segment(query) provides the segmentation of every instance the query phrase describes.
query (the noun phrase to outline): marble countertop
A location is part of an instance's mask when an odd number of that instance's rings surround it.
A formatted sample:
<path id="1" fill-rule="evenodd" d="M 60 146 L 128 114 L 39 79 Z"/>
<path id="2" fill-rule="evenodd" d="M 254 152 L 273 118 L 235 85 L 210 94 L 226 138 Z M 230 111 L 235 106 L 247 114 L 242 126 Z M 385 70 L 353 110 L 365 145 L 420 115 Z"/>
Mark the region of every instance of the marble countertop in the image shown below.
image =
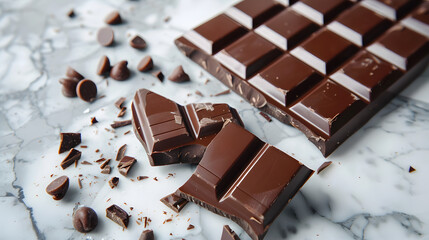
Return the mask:
<path id="1" fill-rule="evenodd" d="M 130 106 L 135 89 L 147 88 L 181 103 L 200 102 L 226 102 L 238 110 L 248 130 L 269 143 L 294 156 L 309 167 L 315 169 L 326 160 L 301 132 L 275 120 L 269 123 L 259 115 L 257 110 L 234 93 L 216 97 L 210 96 L 227 88 L 182 55 L 173 44 L 174 39 L 201 22 L 215 15 L 237 1 L 229 0 L 144 0 L 136 1 L 114 0 L 16 0 L 0 2 L 0 213 L 0 239 L 137 239 L 144 227 L 135 222 L 140 217 L 148 217 L 152 220 L 148 228 L 153 229 L 157 239 L 220 239 L 222 226 L 227 223 L 244 239 L 250 239 L 237 224 L 190 203 L 178 216 L 158 200 L 181 186 L 193 172 L 194 167 L 186 165 L 151 167 L 145 152 L 133 133 L 124 135 L 130 126 L 111 132 L 105 130 L 116 118 L 118 111 L 113 103 L 120 97 L 127 96 L 126 107 Z M 266 239 L 306 240 L 361 239 L 375 240 L 386 239 L 429 239 L 429 193 L 427 185 L 429 181 L 429 143 L 429 66 L 425 72 L 409 87 L 391 102 L 329 157 L 333 164 L 319 175 L 314 175 L 273 223 Z M 78 148 L 84 153 L 81 160 L 94 161 L 102 152 L 107 159 L 114 157 L 118 148 L 124 144 L 128 145 L 127 155 L 136 157 L 138 162 L 128 178 L 121 176 L 115 167 L 110 175 L 102 175 L 98 165 L 80 165 L 76 168 L 60 169 L 59 164 L 65 154 L 58 155 L 59 132 L 82 132 L 83 143 L 89 148 Z M 58 80 L 63 77 L 68 64 L 97 83 L 99 94 L 106 96 L 90 104 L 75 98 L 64 98 Z M 191 83 L 178 84 L 167 81 L 162 83 L 150 75 L 136 71 L 137 62 L 145 55 L 151 55 L 157 67 L 167 74 L 181 63 L 192 78 Z M 107 55 L 113 63 L 127 59 L 133 76 L 124 82 L 102 79 L 94 73 L 101 55 Z M 71 213 L 77 202 L 95 209 L 99 217 L 99 225 L 95 231 L 85 235 L 73 230 Z M 126 23 L 114 27 L 116 43 L 115 47 L 103 48 L 95 40 L 96 30 L 104 25 L 103 17 L 113 9 L 119 10 Z M 54 201 L 44 190 L 53 177 L 66 174 L 70 179 L 70 190 L 62 201 Z M 114 203 L 122 207 L 132 215 L 128 229 L 124 230 L 105 217 L 105 208 Z M 129 37 L 137 32 L 149 43 L 146 50 L 139 52 L 128 45 Z M 111 189 L 106 181 L 113 176 L 119 176 L 120 182 L 117 188 Z M 73 7 L 77 16 L 70 20 L 65 13 Z M 146 175 L 151 177 L 143 181 L 130 181 L 140 175 Z M 94 115 L 100 122 L 90 127 L 90 119 Z M 79 189 L 77 181 L 81 173 L 83 189 Z M 195 94 L 195 90 L 202 91 L 204 98 Z M 408 173 L 410 165 L 418 171 Z M 189 224 L 195 225 L 195 229 L 187 230 Z M 132 117 L 129 110 L 124 118 Z M 172 217 L 172 222 L 163 222 Z"/>

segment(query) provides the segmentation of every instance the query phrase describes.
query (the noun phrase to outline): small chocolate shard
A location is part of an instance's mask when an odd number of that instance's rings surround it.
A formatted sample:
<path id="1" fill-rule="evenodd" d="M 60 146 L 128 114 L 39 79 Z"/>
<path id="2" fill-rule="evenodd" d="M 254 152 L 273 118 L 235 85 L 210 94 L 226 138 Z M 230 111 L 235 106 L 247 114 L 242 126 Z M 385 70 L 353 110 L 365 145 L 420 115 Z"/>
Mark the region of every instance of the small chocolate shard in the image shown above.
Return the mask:
<path id="1" fill-rule="evenodd" d="M 121 175 L 126 176 L 127 176 L 129 172 L 135 163 L 137 162 L 135 158 L 127 156 L 124 156 L 120 161 L 118 165 L 118 170 Z"/>
<path id="2" fill-rule="evenodd" d="M 58 153 L 60 153 L 59 154 L 69 150 L 75 147 L 81 143 L 81 134 L 79 133 L 60 133 L 60 145 Z"/>
<path id="3" fill-rule="evenodd" d="M 80 80 L 84 79 L 84 76 L 83 76 L 78 72 L 74 69 L 72 67 L 68 66 L 66 70 L 66 76 L 70 78 L 74 78 L 75 79 Z"/>
<path id="4" fill-rule="evenodd" d="M 115 25 L 120 24 L 122 23 L 122 19 L 118 11 L 115 10 L 115 11 L 110 12 L 105 18 L 105 23 L 109 24 L 110 25 Z"/>
<path id="5" fill-rule="evenodd" d="M 137 179 L 139 181 L 149 178 L 148 176 L 138 176 Z"/>
<path id="6" fill-rule="evenodd" d="M 189 75 L 188 74 L 184 72 L 183 68 L 180 64 L 179 66 L 175 68 L 173 72 L 172 72 L 168 78 L 168 80 L 179 83 L 181 82 L 185 82 L 190 81 Z"/>
<path id="7" fill-rule="evenodd" d="M 81 164 L 86 165 L 91 165 L 93 164 L 87 161 L 82 161 Z"/>
<path id="8" fill-rule="evenodd" d="M 114 204 L 115 205 L 112 205 L 106 209 L 106 217 L 110 219 L 119 225 L 124 228 L 127 228 L 129 221 L 129 216 L 125 210 Z"/>
<path id="9" fill-rule="evenodd" d="M 195 93 L 197 95 L 201 97 L 205 97 L 204 96 L 200 91 L 196 90 Z"/>
<path id="10" fill-rule="evenodd" d="M 172 17 L 168 16 L 164 18 L 164 22 L 166 22 L 166 23 L 170 21 L 172 19 L 170 18 Z"/>
<path id="11" fill-rule="evenodd" d="M 222 237 L 221 235 L 221 240 L 240 240 L 239 236 L 227 225 L 224 225 L 223 230 Z"/>
<path id="12" fill-rule="evenodd" d="M 103 27 L 99 29 L 97 33 L 97 40 L 99 43 L 101 45 L 105 47 L 110 46 L 114 43 L 114 32 L 112 28 L 108 27 Z"/>
<path id="13" fill-rule="evenodd" d="M 116 161 L 120 161 L 124 156 L 127 148 L 127 144 L 125 144 L 121 146 L 118 150 L 116 157 Z"/>
<path id="14" fill-rule="evenodd" d="M 110 162 L 111 159 L 107 159 L 107 160 L 103 162 L 100 166 L 100 169 L 104 169 Z"/>
<path id="15" fill-rule="evenodd" d="M 127 66 L 128 64 L 128 62 L 124 60 L 119 62 L 113 66 L 110 72 L 110 77 L 118 81 L 123 81 L 128 79 L 130 75 L 130 72 Z"/>
<path id="16" fill-rule="evenodd" d="M 147 45 L 144 39 L 141 37 L 137 35 L 135 36 L 131 39 L 129 45 L 130 43 L 130 46 L 136 49 L 143 50 L 141 49 L 145 49 Z"/>
<path id="17" fill-rule="evenodd" d="M 150 56 L 146 56 L 140 61 L 137 67 L 138 71 L 142 72 L 146 72 L 153 69 L 153 61 L 151 57 Z"/>
<path id="18" fill-rule="evenodd" d="M 125 107 L 123 107 L 118 114 L 117 117 L 123 117 L 125 115 L 126 111 L 127 108 Z"/>
<path id="19" fill-rule="evenodd" d="M 118 177 L 114 177 L 110 179 L 108 183 L 109 183 L 109 185 L 112 189 L 118 186 L 119 180 L 119 178 Z"/>
<path id="20" fill-rule="evenodd" d="M 186 199 L 182 198 L 174 193 L 172 193 L 161 199 L 159 200 L 163 203 L 168 207 L 177 213 L 179 213 L 184 207 L 188 202 Z"/>
<path id="21" fill-rule="evenodd" d="M 61 164 L 62 169 L 65 169 L 74 163 L 75 165 L 77 162 L 81 157 L 81 153 L 80 151 L 73 148 L 72 148 L 69 152 L 67 156 L 65 158 L 61 163 L 60 166 Z"/>
<path id="22" fill-rule="evenodd" d="M 140 234 L 139 240 L 154 240 L 154 235 L 153 230 L 151 230 L 147 229 L 149 230 L 144 230 L 141 235 Z"/>
<path id="23" fill-rule="evenodd" d="M 46 191 L 48 194 L 52 196 L 54 200 L 61 200 L 65 195 L 66 194 L 69 187 L 69 178 L 66 176 L 60 176 L 53 181 L 47 186 Z"/>
<path id="24" fill-rule="evenodd" d="M 260 112 L 260 115 L 264 118 L 269 122 L 272 122 L 272 120 L 270 116 L 263 112 Z"/>
<path id="25" fill-rule="evenodd" d="M 195 228 L 195 226 L 191 224 L 189 224 L 189 227 L 188 225 L 187 230 L 191 230 Z"/>
<path id="26" fill-rule="evenodd" d="M 225 95 L 230 93 L 230 92 L 229 88 L 228 90 L 223 91 L 216 94 L 213 96 L 218 96 Z"/>
<path id="27" fill-rule="evenodd" d="M 410 166 L 409 169 L 409 173 L 415 172 L 416 170 L 414 167 Z"/>
<path id="28" fill-rule="evenodd" d="M 117 128 L 126 126 L 131 124 L 131 120 L 125 120 L 123 121 L 114 121 L 113 125 L 112 123 L 111 126 L 111 127 L 115 129 Z"/>
<path id="29" fill-rule="evenodd" d="M 119 98 L 115 103 L 115 105 L 118 109 L 122 109 L 123 107 L 123 103 L 124 103 L 126 99 L 125 97 L 123 97 Z"/>
<path id="30" fill-rule="evenodd" d="M 160 71 L 156 71 L 151 74 L 154 76 L 162 82 L 164 80 L 164 76 L 162 72 Z"/>
<path id="31" fill-rule="evenodd" d="M 102 174 L 110 174 L 111 172 L 111 167 L 108 165 L 106 165 L 101 171 Z"/>
<path id="32" fill-rule="evenodd" d="M 74 11 L 74 9 L 70 9 L 67 13 L 66 15 L 70 18 L 74 18 L 76 15 Z"/>
<path id="33" fill-rule="evenodd" d="M 318 174 L 324 170 L 333 163 L 331 162 L 333 161 L 327 161 L 323 163 L 322 163 L 318 169 L 317 169 L 316 173 Z"/>
<path id="34" fill-rule="evenodd" d="M 103 55 L 100 60 L 97 69 L 97 74 L 101 76 L 108 76 L 110 72 L 111 67 L 110 65 L 110 61 L 108 57 L 104 55 Z"/>
<path id="35" fill-rule="evenodd" d="M 95 125 L 93 124 L 98 123 L 98 119 L 97 121 L 96 117 L 91 117 L 91 125 Z"/>

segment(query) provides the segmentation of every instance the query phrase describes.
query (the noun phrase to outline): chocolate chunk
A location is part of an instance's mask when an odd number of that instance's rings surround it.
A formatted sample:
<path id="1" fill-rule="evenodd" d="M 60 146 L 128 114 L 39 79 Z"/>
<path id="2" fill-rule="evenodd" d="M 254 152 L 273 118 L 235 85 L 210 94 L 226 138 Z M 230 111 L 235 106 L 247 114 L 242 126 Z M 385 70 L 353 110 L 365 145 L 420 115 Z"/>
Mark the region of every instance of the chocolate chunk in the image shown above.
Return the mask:
<path id="1" fill-rule="evenodd" d="M 190 81 L 189 75 L 185 73 L 182 66 L 181 65 L 177 67 L 173 71 L 168 78 L 170 81 L 177 82 L 185 82 Z"/>
<path id="2" fill-rule="evenodd" d="M 114 79 L 119 81 L 123 81 L 129 78 L 130 74 L 130 72 L 127 66 L 129 62 L 125 61 L 121 61 L 119 62 L 113 66 L 110 72 L 110 77 Z"/>
<path id="3" fill-rule="evenodd" d="M 144 230 L 141 235 L 140 234 L 139 240 L 154 240 L 154 235 L 153 230 Z"/>
<path id="4" fill-rule="evenodd" d="M 156 77 L 156 78 L 162 82 L 164 80 L 164 76 L 162 72 L 160 71 L 156 71 L 151 74 Z"/>
<path id="5" fill-rule="evenodd" d="M 129 216 L 126 211 L 125 211 L 121 208 L 118 206 L 114 204 L 115 205 L 112 205 L 106 209 L 106 217 L 110 219 L 119 225 L 124 228 L 127 228 L 129 221 Z"/>
<path id="6" fill-rule="evenodd" d="M 101 45 L 107 47 L 107 46 L 111 46 L 114 42 L 114 32 L 112 28 L 108 27 L 103 27 L 99 29 L 97 33 L 97 39 L 100 44 Z"/>
<path id="7" fill-rule="evenodd" d="M 98 121 L 95 117 L 91 117 L 91 125 L 95 125 L 93 124 L 98 123 Z"/>
<path id="8" fill-rule="evenodd" d="M 318 174 L 324 170 L 325 169 L 332 164 L 332 161 L 327 161 L 323 163 L 322 164 L 317 170 L 317 174 Z"/>
<path id="9" fill-rule="evenodd" d="M 136 49 L 145 49 L 146 47 L 146 43 L 144 39 L 137 35 L 135 36 L 131 39 L 129 45 L 130 43 L 130 46 Z"/>
<path id="10" fill-rule="evenodd" d="M 109 185 L 112 189 L 116 187 L 117 187 L 117 186 L 119 182 L 119 178 L 118 177 L 114 177 L 110 179 L 108 183 L 109 183 Z"/>
<path id="11" fill-rule="evenodd" d="M 179 213 L 189 201 L 183 198 L 182 198 L 174 193 L 172 193 L 161 199 L 159 200 L 171 209 L 177 213 Z"/>
<path id="12" fill-rule="evenodd" d="M 58 153 L 60 153 L 59 154 L 69 150 L 75 147 L 81 143 L 81 134 L 79 133 L 60 133 L 60 145 Z"/>
<path id="13" fill-rule="evenodd" d="M 146 72 L 153 69 L 153 61 L 151 57 L 150 56 L 146 56 L 140 61 L 137 67 L 137 69 L 141 72 Z"/>
<path id="14" fill-rule="evenodd" d="M 95 100 L 97 93 L 97 88 L 96 84 L 92 81 L 88 79 L 81 80 L 78 84 L 76 89 L 78 97 L 83 100 L 87 102 L 91 102 Z"/>
<path id="15" fill-rule="evenodd" d="M 221 239 L 222 240 L 240 240 L 239 236 L 227 225 L 224 225 L 222 234 Z"/>
<path id="16" fill-rule="evenodd" d="M 187 227 L 187 230 L 191 230 L 195 228 L 195 226 L 191 224 Z"/>
<path id="17" fill-rule="evenodd" d="M 115 25 L 120 24 L 122 23 L 122 19 L 118 11 L 113 11 L 109 13 L 105 18 L 105 23 L 109 24 L 110 25 Z"/>
<path id="18" fill-rule="evenodd" d="M 66 176 L 62 176 L 57 178 L 53 181 L 47 186 L 46 191 L 49 195 L 52 195 L 54 200 L 61 200 L 65 195 L 66 194 L 69 187 L 69 178 Z"/>
<path id="19" fill-rule="evenodd" d="M 295 159 L 272 146 L 263 142 L 255 136 L 237 124 L 230 123 L 221 130 L 208 146 L 204 155 L 191 178 L 181 187 L 177 190 L 176 194 L 209 210 L 233 220 L 245 230 L 252 239 L 262 239 L 274 220 L 313 173 L 311 169 L 307 168 Z"/>
<path id="20" fill-rule="evenodd" d="M 77 96 L 76 89 L 77 85 L 79 82 L 80 81 L 74 78 L 64 78 L 60 80 L 60 82 L 62 85 L 62 92 L 64 96 L 69 97 L 75 97 Z"/>
<path id="21" fill-rule="evenodd" d="M 135 158 L 127 156 L 123 156 L 118 165 L 118 170 L 121 175 L 126 176 L 128 175 L 128 173 L 136 162 L 137 162 Z"/>
<path id="22" fill-rule="evenodd" d="M 103 169 L 110 163 L 111 159 L 107 159 L 107 160 L 103 162 L 100 166 L 100 169 Z"/>
<path id="23" fill-rule="evenodd" d="M 70 9 L 67 13 L 66 15 L 70 18 L 74 18 L 76 16 L 74 10 L 75 9 Z"/>
<path id="24" fill-rule="evenodd" d="M 124 103 L 126 99 L 125 97 L 123 97 L 119 98 L 115 103 L 115 105 L 118 109 L 122 109 L 123 107 L 123 103 Z"/>
<path id="25" fill-rule="evenodd" d="M 81 158 L 81 153 L 80 151 L 73 148 L 69 151 L 69 153 L 68 154 L 61 163 L 60 166 L 61 164 L 62 169 L 65 169 L 74 163 L 76 165 L 77 165 L 77 161 Z"/>
<path id="26" fill-rule="evenodd" d="M 73 225 L 76 230 L 82 233 L 86 233 L 90 232 L 95 229 L 98 223 L 98 217 L 96 213 L 92 208 L 86 207 L 81 207 L 73 213 Z"/>
<path id="27" fill-rule="evenodd" d="M 125 144 L 121 146 L 118 150 L 116 157 L 116 161 L 120 161 L 124 156 L 127 148 L 127 144 Z"/>
<path id="28" fill-rule="evenodd" d="M 78 185 L 79 189 L 82 189 L 82 183 L 80 178 L 76 179 L 78 180 Z"/>
<path id="29" fill-rule="evenodd" d="M 108 57 L 104 55 L 105 56 L 102 56 L 98 64 L 97 69 L 97 74 L 103 76 L 108 76 L 110 72 L 111 67 L 110 65 L 110 61 Z"/>
<path id="30" fill-rule="evenodd" d="M 225 95 L 230 93 L 230 92 L 229 88 L 228 90 L 223 91 L 215 94 L 214 96 L 218 96 Z"/>
<path id="31" fill-rule="evenodd" d="M 108 165 L 106 165 L 101 171 L 102 174 L 110 174 L 111 172 L 111 167 Z"/>
<path id="32" fill-rule="evenodd" d="M 131 124 L 131 120 L 126 120 L 124 121 L 114 121 L 113 125 L 112 123 L 111 126 L 111 127 L 115 129 L 121 127 L 126 126 Z"/>
<path id="33" fill-rule="evenodd" d="M 137 179 L 139 181 L 149 178 L 148 176 L 138 176 Z"/>
<path id="34" fill-rule="evenodd" d="M 69 78 L 73 78 L 79 80 L 85 79 L 84 78 L 84 76 L 83 76 L 78 72 L 74 69 L 69 66 L 68 65 L 66 72 L 66 76 Z"/>
<path id="35" fill-rule="evenodd" d="M 136 92 L 132 105 L 133 123 L 133 128 L 136 136 L 140 141 L 148 154 L 150 163 L 153 166 L 177 163 L 198 163 L 204 153 L 206 147 L 214 137 L 222 128 L 226 122 L 231 121 L 242 125 L 241 119 L 235 109 L 231 108 L 226 104 L 216 104 L 206 103 L 190 104 L 182 106 L 172 101 L 146 89 L 141 89 Z"/>
<path id="36" fill-rule="evenodd" d="M 414 167 L 410 166 L 409 169 L 409 173 L 415 172 L 416 170 Z"/>
<path id="37" fill-rule="evenodd" d="M 117 117 L 123 117 L 125 115 L 126 111 L 127 108 L 125 107 L 123 107 L 118 114 Z"/>

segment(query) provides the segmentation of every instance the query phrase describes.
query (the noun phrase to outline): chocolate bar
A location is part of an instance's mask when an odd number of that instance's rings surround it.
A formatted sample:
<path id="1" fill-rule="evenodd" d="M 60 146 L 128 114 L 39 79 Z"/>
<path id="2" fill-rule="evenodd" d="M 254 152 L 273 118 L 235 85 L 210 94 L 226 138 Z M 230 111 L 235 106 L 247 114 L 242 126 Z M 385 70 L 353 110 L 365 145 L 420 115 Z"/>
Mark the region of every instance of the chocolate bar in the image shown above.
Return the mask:
<path id="1" fill-rule="evenodd" d="M 414 0 L 387 1 L 379 0 L 350 1 L 346 0 L 265 0 L 244 0 L 180 37 L 175 42 L 180 51 L 202 67 L 254 106 L 278 119 L 299 129 L 316 145 L 325 157 L 329 155 L 351 135 L 366 123 L 369 119 L 412 81 L 424 68 L 429 59 L 429 32 L 428 3 Z"/>
<path id="2" fill-rule="evenodd" d="M 243 125 L 237 111 L 226 104 L 196 103 L 183 106 L 146 89 L 141 89 L 136 92 L 132 105 L 133 125 L 135 134 L 142 144 L 148 154 L 151 166 L 165 165 L 176 163 L 198 163 L 203 155 L 206 147 L 220 130 L 226 122 L 232 122 Z"/>
<path id="3" fill-rule="evenodd" d="M 253 239 L 263 239 L 271 224 L 281 211 L 314 172 L 293 158 L 274 147 L 262 141 L 240 126 L 230 122 L 221 130 L 208 146 L 204 155 L 194 173 L 187 182 L 176 191 L 176 195 L 202 206 L 213 212 L 231 219 L 241 226 Z"/>

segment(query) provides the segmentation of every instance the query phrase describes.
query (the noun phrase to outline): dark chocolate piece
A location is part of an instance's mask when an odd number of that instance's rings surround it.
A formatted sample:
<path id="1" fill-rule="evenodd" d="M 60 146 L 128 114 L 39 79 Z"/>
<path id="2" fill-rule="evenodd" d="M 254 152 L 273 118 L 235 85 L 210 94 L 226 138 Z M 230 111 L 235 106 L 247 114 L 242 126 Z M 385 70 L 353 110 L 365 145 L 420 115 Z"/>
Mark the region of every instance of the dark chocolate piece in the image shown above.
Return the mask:
<path id="1" fill-rule="evenodd" d="M 317 170 L 317 174 L 318 174 L 324 170 L 332 164 L 332 161 L 327 161 L 323 163 L 321 164 L 323 165 L 319 166 L 319 168 Z"/>
<path id="2" fill-rule="evenodd" d="M 118 177 L 114 177 L 110 179 L 108 183 L 109 183 L 109 185 L 112 189 L 116 187 L 117 187 L 117 186 L 119 182 L 119 178 Z"/>
<path id="3" fill-rule="evenodd" d="M 125 115 L 126 111 L 126 109 L 128 108 L 124 107 L 123 108 L 122 107 L 120 111 L 117 116 L 118 117 L 123 117 Z"/>
<path id="4" fill-rule="evenodd" d="M 187 230 L 191 230 L 195 228 L 195 226 L 191 224 L 189 224 L 189 227 L 188 225 Z"/>
<path id="5" fill-rule="evenodd" d="M 320 25 L 324 25 L 330 21 L 335 17 L 342 11 L 348 7 L 350 3 L 349 1 L 341 0 L 322 0 L 324 1 L 316 0 L 302 0 L 292 5 L 293 10 L 313 21 Z"/>
<path id="6" fill-rule="evenodd" d="M 69 186 L 69 178 L 66 176 L 62 176 L 57 178 L 48 185 L 46 189 L 46 192 L 53 197 L 54 200 L 60 200 L 64 197 L 68 190 Z"/>
<path id="7" fill-rule="evenodd" d="M 159 200 L 163 203 L 168 207 L 177 213 L 179 213 L 184 207 L 188 202 L 189 201 L 179 196 L 174 193 L 172 193 L 161 199 Z"/>
<path id="8" fill-rule="evenodd" d="M 137 161 L 135 158 L 127 156 L 124 156 L 120 161 L 118 164 L 118 170 L 121 175 L 126 176 L 127 176 L 129 172 L 133 166 Z"/>
<path id="9" fill-rule="evenodd" d="M 141 235 L 140 234 L 139 240 L 153 240 L 155 239 L 154 236 L 153 230 L 144 230 Z"/>
<path id="10" fill-rule="evenodd" d="M 415 172 L 416 170 L 414 167 L 410 166 L 409 169 L 409 173 Z"/>
<path id="11" fill-rule="evenodd" d="M 110 72 L 111 67 L 110 65 L 110 61 L 108 57 L 104 55 L 105 56 L 102 56 L 99 62 L 97 69 L 97 74 L 103 76 L 108 76 Z"/>
<path id="12" fill-rule="evenodd" d="M 162 82 L 164 80 L 164 76 L 162 72 L 160 71 L 156 71 L 152 73 L 152 75 Z"/>
<path id="13" fill-rule="evenodd" d="M 78 72 L 74 69 L 69 66 L 68 65 L 66 72 L 66 76 L 70 78 L 74 78 L 75 79 L 80 80 L 84 79 L 84 76 L 83 76 Z"/>
<path id="14" fill-rule="evenodd" d="M 295 159 L 272 146 L 263 142 L 255 136 L 240 126 L 230 122 L 217 135 L 208 146 L 204 156 L 191 177 L 184 185 L 177 190 L 176 194 L 209 210 L 231 219 L 241 226 L 253 239 L 262 239 L 277 216 L 313 173 L 311 169 L 307 168 Z"/>
<path id="15" fill-rule="evenodd" d="M 215 94 L 214 96 L 219 96 L 226 95 L 230 93 L 230 90 L 228 89 L 226 90 Z"/>
<path id="16" fill-rule="evenodd" d="M 77 85 L 76 91 L 79 98 L 87 102 L 91 102 L 95 100 L 97 93 L 97 88 L 96 84 L 92 81 L 88 79 L 83 79 L 85 80 L 81 80 Z"/>
<path id="17" fill-rule="evenodd" d="M 81 143 L 81 133 L 60 133 L 60 145 L 58 153 L 60 153 L 59 154 L 69 150 L 75 147 Z"/>
<path id="18" fill-rule="evenodd" d="M 145 49 L 147 45 L 144 39 L 141 37 L 137 35 L 133 37 L 130 41 L 130 46 L 136 49 L 142 50 L 140 49 Z"/>
<path id="19" fill-rule="evenodd" d="M 221 235 L 221 240 L 240 240 L 239 236 L 227 225 L 224 225 L 223 228 L 222 237 Z"/>
<path id="20" fill-rule="evenodd" d="M 97 33 L 97 39 L 100 44 L 101 45 L 106 47 L 112 45 L 114 41 L 114 32 L 112 28 L 108 27 L 103 27 L 99 29 Z"/>
<path id="21" fill-rule="evenodd" d="M 132 123 L 131 120 L 126 120 L 122 121 L 114 121 L 114 122 L 112 125 L 111 123 L 111 127 L 115 129 L 117 128 L 126 126 L 131 124 Z"/>
<path id="22" fill-rule="evenodd" d="M 127 66 L 128 64 L 128 62 L 123 60 L 119 62 L 113 66 L 110 72 L 110 77 L 114 79 L 119 81 L 123 81 L 128 79 L 130 75 L 130 72 Z"/>
<path id="23" fill-rule="evenodd" d="M 95 125 L 93 124 L 98 123 L 98 119 L 97 121 L 96 117 L 91 117 L 91 125 Z"/>
<path id="24" fill-rule="evenodd" d="M 101 171 L 102 174 L 110 174 L 111 172 L 111 167 L 108 165 L 106 165 Z"/>
<path id="25" fill-rule="evenodd" d="M 78 180 L 78 185 L 79 189 L 82 189 L 82 183 L 80 178 L 76 179 Z M 76 162 L 75 161 L 75 163 L 76 163 Z"/>
<path id="26" fill-rule="evenodd" d="M 139 181 L 149 178 L 148 176 L 138 176 L 137 179 Z"/>
<path id="27" fill-rule="evenodd" d="M 86 165 L 91 165 L 93 164 L 87 161 L 82 161 L 81 164 Z"/>
<path id="28" fill-rule="evenodd" d="M 64 78 L 59 81 L 62 85 L 62 92 L 64 96 L 69 97 L 75 97 L 77 96 L 76 89 L 77 85 L 79 82 L 80 81 L 74 78 Z"/>
<path id="29" fill-rule="evenodd" d="M 69 151 L 69 153 L 68 154 L 61 163 L 60 166 L 61 164 L 62 169 L 65 169 L 74 163 L 76 165 L 78 160 L 81 158 L 81 153 L 80 151 L 73 148 Z"/>
<path id="30" fill-rule="evenodd" d="M 67 13 L 66 15 L 70 18 L 74 18 L 76 15 L 74 11 L 74 9 L 70 9 Z"/>
<path id="31" fill-rule="evenodd" d="M 115 25 L 120 24 L 122 23 L 122 19 L 118 11 L 113 11 L 107 15 L 105 19 L 105 22 L 110 25 Z"/>
<path id="32" fill-rule="evenodd" d="M 104 169 L 108 164 L 109 166 L 109 164 L 111 160 L 112 159 L 108 159 L 106 160 L 100 165 L 100 169 Z"/>
<path id="33" fill-rule="evenodd" d="M 106 209 L 106 217 L 110 219 L 119 225 L 124 228 L 127 228 L 129 221 L 129 216 L 126 211 L 125 211 L 121 208 L 118 206 L 114 204 L 115 205 L 112 205 Z"/>
<path id="34" fill-rule="evenodd" d="M 90 232 L 95 229 L 98 224 L 98 217 L 96 213 L 92 208 L 86 207 L 81 207 L 73 213 L 73 225 L 76 230 L 82 233 L 86 233 Z"/>
<path id="35" fill-rule="evenodd" d="M 118 150 L 116 157 L 116 161 L 120 161 L 124 156 L 127 148 L 127 144 L 125 144 L 121 146 Z"/>
<path id="36" fill-rule="evenodd" d="M 190 104 L 182 106 L 172 101 L 146 89 L 141 89 L 136 92 L 132 105 L 133 125 L 135 134 L 145 148 L 152 166 L 163 165 L 177 163 L 198 163 L 204 153 L 206 147 L 223 126 L 226 121 L 232 121 L 241 125 L 243 124 L 235 109 L 231 108 L 226 104 L 214 104 L 208 103 Z"/>
<path id="37" fill-rule="evenodd" d="M 118 109 L 122 109 L 123 107 L 123 103 L 124 103 L 126 99 L 125 97 L 123 97 L 119 98 L 115 103 L 115 105 Z"/>
<path id="38" fill-rule="evenodd" d="M 185 82 L 190 81 L 189 75 L 188 74 L 184 72 L 183 68 L 180 64 L 179 66 L 175 68 L 168 78 L 170 81 L 177 82 Z"/>
<path id="39" fill-rule="evenodd" d="M 146 72 L 153 69 L 153 61 L 151 57 L 150 56 L 146 56 L 140 61 L 137 67 L 137 69 L 141 72 Z"/>

